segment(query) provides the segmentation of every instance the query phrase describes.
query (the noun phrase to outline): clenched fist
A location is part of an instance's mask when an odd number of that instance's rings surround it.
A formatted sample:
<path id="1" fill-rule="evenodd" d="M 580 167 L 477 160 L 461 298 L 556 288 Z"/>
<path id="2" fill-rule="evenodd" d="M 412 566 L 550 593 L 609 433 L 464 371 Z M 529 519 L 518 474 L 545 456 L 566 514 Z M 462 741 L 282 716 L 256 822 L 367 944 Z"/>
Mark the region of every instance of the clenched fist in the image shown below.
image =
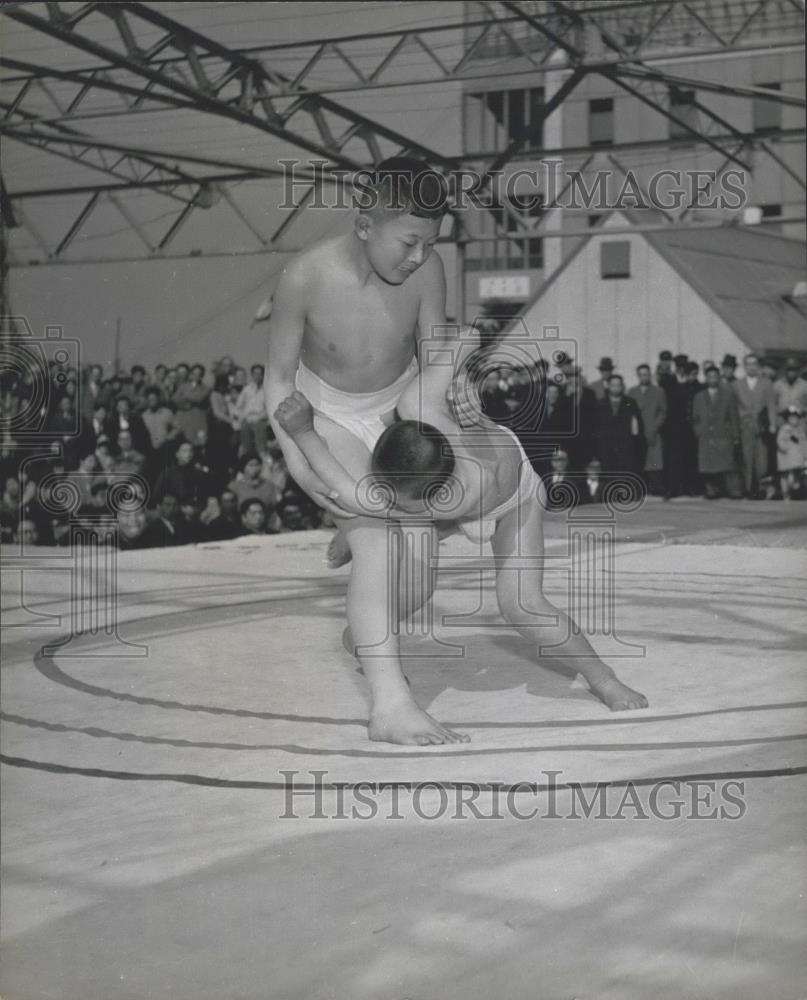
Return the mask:
<path id="1" fill-rule="evenodd" d="M 292 438 L 305 432 L 313 429 L 313 422 L 314 412 L 310 403 L 302 393 L 296 390 L 291 395 L 285 398 L 279 405 L 274 413 L 274 417 L 280 425 Z"/>

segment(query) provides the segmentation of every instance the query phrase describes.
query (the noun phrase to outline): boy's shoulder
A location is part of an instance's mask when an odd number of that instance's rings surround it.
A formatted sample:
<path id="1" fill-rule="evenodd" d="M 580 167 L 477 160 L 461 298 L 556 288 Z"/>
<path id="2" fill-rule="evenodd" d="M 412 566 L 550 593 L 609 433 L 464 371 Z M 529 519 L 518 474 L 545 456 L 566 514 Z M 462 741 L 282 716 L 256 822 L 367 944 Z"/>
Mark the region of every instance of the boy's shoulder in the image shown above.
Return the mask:
<path id="1" fill-rule="evenodd" d="M 328 268 L 339 262 L 344 256 L 346 252 L 344 240 L 342 236 L 323 238 L 292 256 L 284 265 L 281 278 L 287 283 L 298 285 L 304 285 L 321 276 L 328 273 Z"/>

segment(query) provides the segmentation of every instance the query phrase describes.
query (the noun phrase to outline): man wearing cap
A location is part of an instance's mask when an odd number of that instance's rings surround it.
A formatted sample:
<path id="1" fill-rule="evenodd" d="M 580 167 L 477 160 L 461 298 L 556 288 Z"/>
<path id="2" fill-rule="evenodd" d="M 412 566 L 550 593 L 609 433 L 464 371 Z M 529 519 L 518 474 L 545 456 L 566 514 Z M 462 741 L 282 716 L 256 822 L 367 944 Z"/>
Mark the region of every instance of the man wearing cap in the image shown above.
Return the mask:
<path id="1" fill-rule="evenodd" d="M 762 478 L 767 475 L 768 465 L 767 437 L 776 429 L 776 400 L 771 382 L 762 376 L 758 356 L 750 352 L 743 360 L 745 375 L 731 384 L 738 404 L 745 493 L 748 498 L 758 497 Z"/>
<path id="2" fill-rule="evenodd" d="M 794 407 L 802 413 L 807 412 L 807 381 L 800 375 L 803 367 L 796 358 L 790 358 L 785 362 L 784 375 L 774 383 L 774 390 L 777 414 L 777 426 L 781 426 L 785 421 L 784 415 L 787 410 Z"/>
<path id="3" fill-rule="evenodd" d="M 591 387 L 598 401 L 605 399 L 608 393 L 608 384 L 615 367 L 613 361 L 610 357 L 602 357 L 598 366 L 601 378 L 592 383 Z"/>

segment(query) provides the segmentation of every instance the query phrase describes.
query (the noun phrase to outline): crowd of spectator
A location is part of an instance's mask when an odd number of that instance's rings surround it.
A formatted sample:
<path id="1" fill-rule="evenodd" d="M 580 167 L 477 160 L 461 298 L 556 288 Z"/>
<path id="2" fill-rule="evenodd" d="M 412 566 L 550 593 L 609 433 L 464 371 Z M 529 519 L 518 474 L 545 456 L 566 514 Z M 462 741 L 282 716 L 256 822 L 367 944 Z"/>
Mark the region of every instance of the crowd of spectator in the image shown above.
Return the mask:
<path id="1" fill-rule="evenodd" d="M 2 386 L 2 465 L 3 495 L 0 504 L 0 527 L 4 541 L 68 545 L 71 524 L 89 523 L 105 513 L 116 515 L 121 548 L 149 548 L 301 530 L 321 525 L 321 512 L 289 476 L 267 418 L 263 389 L 264 366 L 255 364 L 248 373 L 225 356 L 209 375 L 201 364 L 157 365 L 149 377 L 141 364 L 105 378 L 100 365 L 90 365 L 83 373 L 54 363 L 49 370 L 50 399 L 43 411 L 30 412 L 37 390 L 32 373 L 6 378 Z M 71 486 L 78 503 L 60 507 L 54 498 L 57 483 Z M 126 484 L 130 502 L 112 505 L 111 494 L 117 484 Z M 36 431 L 36 446 L 25 446 Z"/>
<path id="2" fill-rule="evenodd" d="M 601 358 L 598 379 L 587 385 L 573 359 L 563 356 L 554 363 L 489 374 L 482 394 L 487 414 L 515 430 L 532 462 L 548 485 L 566 483 L 578 493 L 580 502 L 601 500 L 603 485 L 616 478 L 638 482 L 639 488 L 667 500 L 679 496 L 791 500 L 807 496 L 807 445 L 805 441 L 805 414 L 807 410 L 807 381 L 803 378 L 804 363 L 792 357 L 780 365 L 749 352 L 741 361 L 727 353 L 719 364 L 707 359 L 701 364 L 684 355 L 662 350 L 654 369 L 647 363 L 638 366 L 630 388 L 610 357 Z"/>
<path id="3" fill-rule="evenodd" d="M 225 356 L 208 372 L 202 364 L 157 365 L 149 375 L 141 364 L 105 377 L 100 364 L 82 371 L 50 362 L 48 403 L 37 410 L 35 378 L 29 373 L 3 375 L 0 525 L 3 541 L 63 545 L 69 543 L 70 525 L 110 511 L 110 492 L 117 483 L 135 484 L 142 501 L 116 513 L 121 548 L 157 547 L 314 528 L 331 522 L 291 479 L 269 423 L 263 389 L 264 367 L 255 363 L 248 372 Z M 530 458 L 548 485 L 571 482 L 580 502 L 598 502 L 608 481 L 628 472 L 652 494 L 668 499 L 682 495 L 796 499 L 805 497 L 807 387 L 801 362 L 789 358 L 781 368 L 750 353 L 741 362 L 727 354 L 719 365 L 663 351 L 654 369 L 640 364 L 630 388 L 610 357 L 600 359 L 599 378 L 588 385 L 574 359 L 562 357 L 549 364 L 489 370 L 480 388 L 484 412 L 517 432 Z M 70 482 L 79 501 L 73 510 L 62 509 L 54 500 L 57 483 Z M 23 446 L 35 430 L 37 446 Z"/>

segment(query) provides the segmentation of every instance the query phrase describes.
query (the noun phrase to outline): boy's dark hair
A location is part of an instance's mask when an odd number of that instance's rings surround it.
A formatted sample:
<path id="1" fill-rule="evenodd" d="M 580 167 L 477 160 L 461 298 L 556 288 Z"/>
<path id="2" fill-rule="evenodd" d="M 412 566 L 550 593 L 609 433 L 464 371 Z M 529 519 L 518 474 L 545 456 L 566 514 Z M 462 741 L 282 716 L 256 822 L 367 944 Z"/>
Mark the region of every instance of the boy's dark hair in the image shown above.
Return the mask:
<path id="1" fill-rule="evenodd" d="M 430 167 L 426 161 L 413 157 L 401 156 L 388 158 L 377 165 L 376 169 L 357 180 L 357 205 L 362 212 L 369 213 L 410 214 L 418 218 L 439 219 L 446 213 L 448 206 L 448 187 L 444 177 Z"/>
<path id="2" fill-rule="evenodd" d="M 254 451 L 248 451 L 241 456 L 238 462 L 239 471 L 244 472 L 247 464 L 252 461 L 257 461 L 263 464 L 260 455 Z"/>
<path id="3" fill-rule="evenodd" d="M 397 496 L 426 500 L 448 480 L 454 469 L 455 462 L 454 453 L 447 438 L 434 426 L 414 420 L 405 420 L 394 423 L 386 429 L 376 443 L 371 460 L 372 471 L 377 479 L 393 488 Z"/>

